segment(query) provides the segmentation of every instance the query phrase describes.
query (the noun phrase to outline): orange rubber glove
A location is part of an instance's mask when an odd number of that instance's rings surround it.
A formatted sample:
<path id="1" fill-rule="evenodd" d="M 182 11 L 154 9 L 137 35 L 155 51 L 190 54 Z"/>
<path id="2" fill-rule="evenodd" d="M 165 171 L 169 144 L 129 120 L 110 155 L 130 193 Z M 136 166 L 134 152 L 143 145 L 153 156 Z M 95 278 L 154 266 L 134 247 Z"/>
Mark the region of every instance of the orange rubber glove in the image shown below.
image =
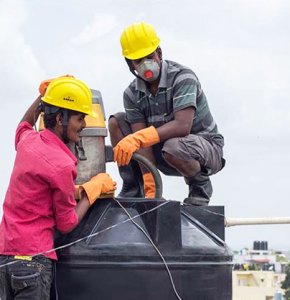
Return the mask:
<path id="1" fill-rule="evenodd" d="M 144 189 L 145 197 L 148 198 L 155 198 L 155 195 L 156 191 L 154 179 L 152 174 L 150 173 L 146 173 L 144 174 L 143 175 Z"/>
<path id="2" fill-rule="evenodd" d="M 48 86 L 52 80 L 56 79 L 56 78 L 52 78 L 50 79 L 44 80 L 40 83 L 39 88 L 39 92 L 41 96 L 45 96 L 44 95 Z M 58 77 L 57 78 L 66 77 L 70 77 L 74 78 L 74 76 L 72 75 L 66 74 L 68 75 L 65 75 Z"/>
<path id="3" fill-rule="evenodd" d="M 101 194 L 105 194 L 112 193 L 115 189 L 116 191 L 116 182 L 112 180 L 112 179 L 109 174 L 105 173 L 99 173 L 99 174 L 93 177 L 87 182 L 79 186 L 79 189 L 80 193 L 85 192 L 91 205 L 99 198 L 100 198 Z"/>
<path id="4" fill-rule="evenodd" d="M 123 166 L 129 164 L 130 161 L 134 152 L 138 151 L 141 148 L 148 147 L 160 142 L 160 138 L 158 132 L 154 126 L 150 126 L 150 127 L 140 130 L 123 138 L 114 148 L 114 161 L 117 161 L 118 166 Z"/>

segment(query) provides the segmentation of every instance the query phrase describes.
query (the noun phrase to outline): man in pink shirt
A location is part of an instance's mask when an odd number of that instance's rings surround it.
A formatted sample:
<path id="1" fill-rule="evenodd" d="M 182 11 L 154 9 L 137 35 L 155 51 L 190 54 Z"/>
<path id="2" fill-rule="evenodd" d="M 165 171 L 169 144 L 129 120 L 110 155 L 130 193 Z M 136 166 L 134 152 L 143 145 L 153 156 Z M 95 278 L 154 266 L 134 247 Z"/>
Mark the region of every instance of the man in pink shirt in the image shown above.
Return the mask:
<path id="1" fill-rule="evenodd" d="M 81 130 L 86 126 L 85 115 L 95 116 L 92 107 L 92 95 L 90 90 L 84 82 L 71 76 L 64 76 L 55 79 L 42 82 L 40 86 L 40 95 L 26 112 L 17 128 L 15 140 L 16 156 L 14 166 L 5 198 L 3 208 L 3 217 L 0 226 L 0 299 L 50 299 L 50 288 L 52 280 L 52 262 L 57 259 L 53 240 L 55 228 L 64 233 L 72 231 L 82 219 L 89 208 L 101 194 L 115 190 L 116 184 L 107 173 L 98 174 L 89 181 L 78 188 L 77 193 L 80 197 L 79 202 L 75 201 L 76 188 L 74 184 L 77 160 L 65 144 L 69 142 L 78 142 Z M 39 133 L 32 128 L 42 109 L 44 113 L 44 120 L 45 130 Z"/>

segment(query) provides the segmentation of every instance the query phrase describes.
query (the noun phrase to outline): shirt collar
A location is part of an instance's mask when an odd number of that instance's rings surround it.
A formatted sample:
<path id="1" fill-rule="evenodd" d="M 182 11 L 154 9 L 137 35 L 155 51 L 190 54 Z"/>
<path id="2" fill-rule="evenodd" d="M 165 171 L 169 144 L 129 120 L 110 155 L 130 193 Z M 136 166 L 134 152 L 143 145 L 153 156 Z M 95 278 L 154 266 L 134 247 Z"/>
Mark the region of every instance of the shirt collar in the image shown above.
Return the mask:
<path id="1" fill-rule="evenodd" d="M 164 59 L 162 62 L 161 73 L 161 75 L 159 85 L 158 87 L 161 88 L 166 88 L 167 86 L 167 76 L 168 64 Z"/>
<path id="2" fill-rule="evenodd" d="M 168 63 L 164 60 L 162 61 L 161 70 L 161 75 L 159 83 L 158 88 L 166 88 L 167 86 L 167 77 Z M 138 90 L 145 93 L 148 90 L 145 83 L 142 79 L 138 78 L 136 78 L 136 90 Z"/>
<path id="3" fill-rule="evenodd" d="M 76 166 L 77 162 L 77 159 L 64 142 L 55 134 L 51 131 L 47 129 L 44 129 L 40 134 L 42 138 L 43 138 L 47 141 L 54 144 L 62 149 L 73 161 Z"/>

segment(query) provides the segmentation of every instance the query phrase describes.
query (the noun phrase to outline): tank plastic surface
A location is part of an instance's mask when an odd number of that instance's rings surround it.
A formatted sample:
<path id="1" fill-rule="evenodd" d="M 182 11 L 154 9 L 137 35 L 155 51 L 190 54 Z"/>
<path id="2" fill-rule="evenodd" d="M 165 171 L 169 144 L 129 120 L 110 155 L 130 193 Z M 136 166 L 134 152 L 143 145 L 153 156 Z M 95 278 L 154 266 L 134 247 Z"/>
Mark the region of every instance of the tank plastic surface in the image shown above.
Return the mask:
<path id="1" fill-rule="evenodd" d="M 167 271 L 160 257 L 150 242 L 141 230 L 130 220 L 125 212 L 114 199 L 105 199 L 97 202 L 91 208 L 85 218 L 73 232 L 67 235 L 59 235 L 56 239 L 56 246 L 64 245 L 85 237 L 79 242 L 58 251 L 59 259 L 56 266 L 56 289 L 59 299 L 88 299 L 165 300 L 178 299 L 174 291 Z M 119 200 L 131 216 L 146 232 L 163 255 L 171 273 L 178 295 L 184 300 L 232 300 L 232 253 L 225 243 L 219 236 L 224 229 L 223 218 L 220 214 L 211 212 L 212 207 L 203 208 L 182 205 L 176 201 L 172 201 L 136 199 Z M 200 220 L 216 219 L 215 233 L 207 228 L 206 223 Z M 198 215 L 203 215 L 199 221 Z M 212 222 L 207 223 L 211 226 Z"/>

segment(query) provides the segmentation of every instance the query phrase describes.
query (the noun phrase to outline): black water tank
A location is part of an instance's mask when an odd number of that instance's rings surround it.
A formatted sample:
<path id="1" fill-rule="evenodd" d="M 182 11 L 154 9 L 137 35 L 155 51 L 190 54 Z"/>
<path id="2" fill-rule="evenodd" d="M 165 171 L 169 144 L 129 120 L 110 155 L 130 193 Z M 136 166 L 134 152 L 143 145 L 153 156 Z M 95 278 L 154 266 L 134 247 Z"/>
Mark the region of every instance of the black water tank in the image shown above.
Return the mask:
<path id="1" fill-rule="evenodd" d="M 261 246 L 261 242 L 259 241 L 254 241 L 253 250 L 260 250 Z"/>
<path id="2" fill-rule="evenodd" d="M 266 241 L 261 241 L 261 250 L 268 250 L 268 242 Z"/>
<path id="3" fill-rule="evenodd" d="M 94 204 L 82 222 L 71 234 L 56 237 L 56 245 L 58 246 L 73 242 L 87 236 L 91 236 L 58 251 L 59 259 L 56 266 L 56 272 L 55 289 L 58 294 L 58 299 L 65 300 L 93 299 L 110 300 L 118 299 L 135 300 L 172 300 L 178 299 L 173 289 L 169 275 L 160 257 L 142 231 L 131 222 L 124 211 L 114 199 L 109 200 L 100 200 Z M 129 213 L 151 238 L 163 255 L 169 267 L 177 291 L 182 300 L 232 300 L 232 253 L 223 241 L 224 233 L 224 216 L 223 207 L 205 207 L 181 206 L 180 202 L 174 201 L 135 199 L 119 200 Z"/>

